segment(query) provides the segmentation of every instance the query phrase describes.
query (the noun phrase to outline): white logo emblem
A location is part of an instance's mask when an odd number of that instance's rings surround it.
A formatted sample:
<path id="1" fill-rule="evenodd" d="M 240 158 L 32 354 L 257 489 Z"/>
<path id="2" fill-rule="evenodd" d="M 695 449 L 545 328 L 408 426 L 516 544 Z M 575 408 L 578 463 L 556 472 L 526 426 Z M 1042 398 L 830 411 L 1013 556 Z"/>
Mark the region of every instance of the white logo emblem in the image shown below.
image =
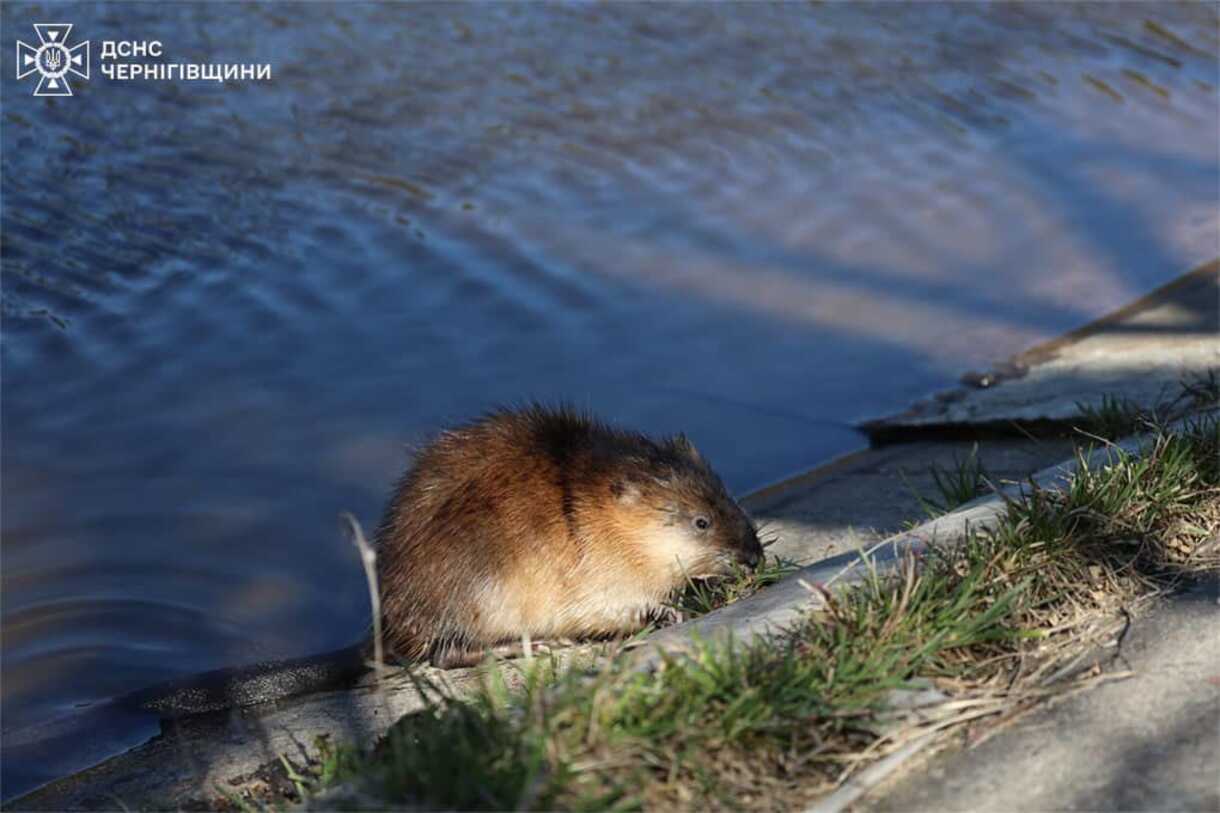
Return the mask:
<path id="1" fill-rule="evenodd" d="M 34 24 L 40 43 L 39 47 L 33 47 L 22 41 L 17 40 L 17 79 L 21 79 L 35 71 L 42 77 L 34 91 L 33 96 L 73 96 L 68 80 L 68 74 L 74 74 L 85 79 L 89 79 L 89 41 L 84 42 L 69 48 L 66 44 L 73 24 Z"/>

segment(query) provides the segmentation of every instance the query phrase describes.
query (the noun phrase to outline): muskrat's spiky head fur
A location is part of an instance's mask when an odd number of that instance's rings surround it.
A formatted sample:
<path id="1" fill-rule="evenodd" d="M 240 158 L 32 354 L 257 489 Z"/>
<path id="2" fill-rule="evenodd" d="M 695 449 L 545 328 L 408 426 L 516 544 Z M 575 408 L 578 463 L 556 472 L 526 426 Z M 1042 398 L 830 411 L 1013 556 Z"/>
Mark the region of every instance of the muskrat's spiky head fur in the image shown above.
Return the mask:
<path id="1" fill-rule="evenodd" d="M 754 525 L 728 493 L 721 480 L 683 434 L 662 442 L 649 444 L 656 453 L 645 455 L 634 455 L 624 461 L 618 476 L 611 481 L 611 491 L 625 525 L 634 526 L 634 534 L 660 568 L 682 578 L 701 578 L 725 573 L 742 564 L 754 569 L 761 561 L 764 555 Z"/>

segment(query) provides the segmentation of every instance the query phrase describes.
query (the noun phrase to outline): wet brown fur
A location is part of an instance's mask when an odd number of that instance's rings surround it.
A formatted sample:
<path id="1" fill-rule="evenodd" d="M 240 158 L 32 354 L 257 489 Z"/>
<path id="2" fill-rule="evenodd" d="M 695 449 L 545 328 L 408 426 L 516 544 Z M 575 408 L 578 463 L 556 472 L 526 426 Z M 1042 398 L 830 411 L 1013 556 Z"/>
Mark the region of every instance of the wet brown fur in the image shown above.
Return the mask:
<path id="1" fill-rule="evenodd" d="M 386 647 L 397 658 L 444 660 L 528 635 L 532 639 L 615 635 L 636 631 L 686 579 L 723 572 L 734 562 L 757 563 L 763 553 L 753 525 L 725 490 L 719 478 L 683 436 L 659 441 L 608 426 L 576 411 L 535 406 L 521 410 L 502 410 L 443 434 L 422 450 L 397 487 L 377 533 L 378 570 Z M 694 521 L 702 515 L 712 524 L 700 531 Z"/>

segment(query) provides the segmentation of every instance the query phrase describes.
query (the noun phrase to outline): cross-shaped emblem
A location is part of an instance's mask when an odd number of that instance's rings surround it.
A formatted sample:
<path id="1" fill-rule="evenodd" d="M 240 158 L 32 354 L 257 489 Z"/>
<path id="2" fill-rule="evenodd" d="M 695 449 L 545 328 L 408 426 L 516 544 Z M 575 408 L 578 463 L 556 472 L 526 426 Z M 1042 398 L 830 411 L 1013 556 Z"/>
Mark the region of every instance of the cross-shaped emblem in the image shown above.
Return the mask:
<path id="1" fill-rule="evenodd" d="M 33 96 L 73 96 L 68 80 L 68 74 L 74 74 L 85 79 L 89 79 L 89 41 L 84 42 L 72 47 L 66 45 L 73 24 L 34 24 L 40 43 L 36 48 L 22 41 L 17 40 L 17 78 L 21 79 L 37 70 L 41 78 L 34 92 Z"/>

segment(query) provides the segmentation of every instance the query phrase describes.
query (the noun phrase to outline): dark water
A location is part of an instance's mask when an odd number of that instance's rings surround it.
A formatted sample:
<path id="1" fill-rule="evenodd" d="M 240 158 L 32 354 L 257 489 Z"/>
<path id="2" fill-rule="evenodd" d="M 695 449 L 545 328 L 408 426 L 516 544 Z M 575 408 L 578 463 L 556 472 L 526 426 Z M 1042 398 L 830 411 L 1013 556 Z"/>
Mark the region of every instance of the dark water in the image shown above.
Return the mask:
<path id="1" fill-rule="evenodd" d="M 977 367 L 1102 314 L 1217 253 L 1217 15 L 1215 5 L 734 5 L 36 5 L 7 2 L 2 7 L 3 716 L 5 797 L 90 761 L 62 743 L 113 750 L 148 734 L 132 720 L 87 729 L 73 721 L 82 706 L 162 679 L 263 657 L 321 651 L 357 636 L 365 609 L 364 582 L 335 518 L 349 509 L 371 525 L 412 441 L 497 403 L 562 398 L 650 432 L 687 431 L 740 492 L 861 445 L 851 422 L 897 408 Z M 98 70 L 101 39 L 161 39 L 167 62 L 272 63 L 270 82 L 110 82 Z M 14 39 L 34 40 L 33 22 L 73 22 L 73 41 L 93 40 L 93 75 L 68 99 L 34 99 L 32 80 L 15 81 Z"/>

